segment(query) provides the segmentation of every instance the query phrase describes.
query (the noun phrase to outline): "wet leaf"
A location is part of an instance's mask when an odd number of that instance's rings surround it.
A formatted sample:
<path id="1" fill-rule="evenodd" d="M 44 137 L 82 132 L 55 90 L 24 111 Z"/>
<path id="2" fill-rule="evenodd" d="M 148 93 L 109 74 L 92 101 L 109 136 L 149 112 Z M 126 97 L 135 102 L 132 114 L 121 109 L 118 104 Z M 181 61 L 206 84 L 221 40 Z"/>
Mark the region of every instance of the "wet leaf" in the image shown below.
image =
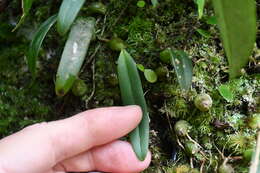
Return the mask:
<path id="1" fill-rule="evenodd" d="M 172 50 L 169 48 L 165 50 L 164 51 L 164 57 L 168 59 L 169 57 L 171 60 L 171 62 L 174 67 L 178 80 L 179 83 L 182 89 L 188 90 L 191 86 L 192 82 L 193 70 L 192 62 L 188 55 L 184 52 L 179 50 Z"/>
<path id="2" fill-rule="evenodd" d="M 218 90 L 221 95 L 226 101 L 231 102 L 234 100 L 234 95 L 231 90 L 229 86 L 227 85 L 221 85 L 218 89 Z"/>
<path id="3" fill-rule="evenodd" d="M 124 105 L 139 105 L 142 109 L 143 112 L 143 116 L 141 121 L 139 125 L 130 133 L 130 140 L 132 144 L 134 151 L 136 154 L 139 160 L 144 160 L 146 157 L 148 151 L 149 137 L 149 118 L 145 99 L 140 78 L 137 69 L 136 64 L 129 53 L 125 50 L 122 50 L 119 57 L 118 62 L 118 66 L 117 66 L 119 82 L 121 93 L 122 100 Z"/>
<path id="4" fill-rule="evenodd" d="M 153 70 L 149 69 L 145 69 L 144 71 L 144 75 L 147 81 L 151 83 L 155 83 L 157 80 L 157 75 Z"/>
<path id="5" fill-rule="evenodd" d="M 256 4 L 254 0 L 213 0 L 213 3 L 223 43 L 226 54 L 228 58 L 229 64 L 229 72 L 230 78 L 235 78 L 241 74 L 241 70 L 248 62 L 250 56 L 252 52 L 256 38 Z"/>
<path id="6" fill-rule="evenodd" d="M 64 96 L 71 88 L 80 70 L 84 60 L 92 37 L 94 33 L 95 19 L 91 17 L 87 18 L 84 18 L 78 19 L 72 27 L 68 39 L 64 48 L 58 69 L 58 71 L 56 77 L 55 89 L 58 96 Z"/>
<path id="7" fill-rule="evenodd" d="M 43 41 L 47 33 L 52 26 L 57 20 L 57 15 L 54 15 L 49 18 L 43 23 L 40 25 L 38 29 L 35 33 L 29 47 L 28 55 L 26 56 L 27 60 L 28 67 L 32 75 L 34 79 L 36 75 L 36 64 L 38 56 L 39 51 L 41 47 Z"/>
<path id="8" fill-rule="evenodd" d="M 86 0 L 63 0 L 61 6 L 59 10 L 58 16 L 57 29 L 59 33 L 59 34 L 64 35 L 67 33 L 76 17 L 78 13 L 83 5 L 85 1 Z"/>
<path id="9" fill-rule="evenodd" d="M 11 31 L 14 31 L 18 29 L 23 23 L 26 17 L 29 13 L 30 10 L 33 3 L 33 0 L 22 0 L 22 7 L 23 13 L 18 23 L 14 29 Z"/>

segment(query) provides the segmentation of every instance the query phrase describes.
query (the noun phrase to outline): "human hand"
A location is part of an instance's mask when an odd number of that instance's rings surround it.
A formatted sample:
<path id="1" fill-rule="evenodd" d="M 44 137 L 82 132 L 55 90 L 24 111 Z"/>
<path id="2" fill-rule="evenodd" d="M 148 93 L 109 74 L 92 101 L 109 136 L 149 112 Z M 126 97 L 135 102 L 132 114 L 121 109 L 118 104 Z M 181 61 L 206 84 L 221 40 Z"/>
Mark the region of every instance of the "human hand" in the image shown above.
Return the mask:
<path id="1" fill-rule="evenodd" d="M 127 134 L 139 124 L 142 112 L 140 108 L 136 106 L 127 106 L 125 107 L 115 107 L 94 109 L 86 111 L 69 118 L 62 120 L 32 125 L 12 135 L 0 140 L 0 173 L 53 173 L 76 172 L 86 172 L 95 170 L 99 171 L 117 173 L 136 173 L 141 171 L 148 167 L 152 155 L 148 153 L 147 157 L 142 163 L 137 159 L 132 149 L 131 145 L 127 142 L 115 140 Z"/>

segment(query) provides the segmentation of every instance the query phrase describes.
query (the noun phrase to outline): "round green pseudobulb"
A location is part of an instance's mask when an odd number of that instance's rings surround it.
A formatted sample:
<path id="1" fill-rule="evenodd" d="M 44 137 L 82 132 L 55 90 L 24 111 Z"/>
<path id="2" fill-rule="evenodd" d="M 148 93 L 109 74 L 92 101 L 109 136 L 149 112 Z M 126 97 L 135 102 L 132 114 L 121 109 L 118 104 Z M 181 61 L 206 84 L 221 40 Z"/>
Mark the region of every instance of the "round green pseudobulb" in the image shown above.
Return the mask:
<path id="1" fill-rule="evenodd" d="M 201 111 L 206 112 L 204 111 L 209 111 L 212 106 L 213 101 L 212 101 L 211 97 L 207 94 L 198 94 L 200 95 L 196 96 L 194 103 L 197 108 Z"/>
<path id="2" fill-rule="evenodd" d="M 198 145 L 190 141 L 189 141 L 185 143 L 185 150 L 188 155 L 191 156 L 199 152 L 199 150 L 200 150 Z"/>
<path id="3" fill-rule="evenodd" d="M 256 114 L 252 115 L 252 116 L 248 118 L 248 126 L 252 129 L 260 129 L 260 114 Z"/>
<path id="4" fill-rule="evenodd" d="M 176 167 L 175 167 L 173 171 L 173 173 L 189 173 L 190 169 L 191 168 L 187 165 L 180 165 Z"/>
<path id="5" fill-rule="evenodd" d="M 107 9 L 107 8 L 103 3 L 99 2 L 94 2 L 90 4 L 88 8 L 88 11 L 91 13 L 96 14 L 100 14 L 104 15 L 106 13 Z"/>
<path id="6" fill-rule="evenodd" d="M 108 40 L 108 45 L 112 50 L 117 51 L 121 51 L 121 50 L 126 48 L 126 45 L 122 39 L 115 37 L 113 38 L 109 41 Z"/>
<path id="7" fill-rule="evenodd" d="M 200 171 L 198 169 L 192 168 L 189 173 L 200 173 Z"/>
<path id="8" fill-rule="evenodd" d="M 182 136 L 182 137 L 187 135 L 189 132 L 191 128 L 191 127 L 188 122 L 184 120 L 181 120 L 179 121 L 175 124 L 174 129 L 176 133 L 178 136 Z"/>
<path id="9" fill-rule="evenodd" d="M 168 72 L 168 71 L 167 67 L 161 66 L 162 67 L 158 67 L 155 71 L 159 79 L 161 78 L 165 78 L 167 76 Z"/>
<path id="10" fill-rule="evenodd" d="M 79 79 L 78 79 L 74 82 L 73 86 L 72 91 L 75 96 L 83 96 L 87 91 L 87 86 L 83 80 Z"/>
<path id="11" fill-rule="evenodd" d="M 171 64 L 171 52 L 170 51 L 172 50 L 168 49 L 166 49 L 160 53 L 160 60 L 165 63 L 170 64 Z"/>
<path id="12" fill-rule="evenodd" d="M 243 158 L 246 162 L 250 162 L 252 158 L 253 152 L 254 152 L 253 149 L 247 149 L 247 150 L 243 152 Z"/>
<path id="13" fill-rule="evenodd" d="M 229 164 L 224 163 L 221 165 L 220 166 L 218 169 L 218 173 L 235 173 L 234 168 Z"/>

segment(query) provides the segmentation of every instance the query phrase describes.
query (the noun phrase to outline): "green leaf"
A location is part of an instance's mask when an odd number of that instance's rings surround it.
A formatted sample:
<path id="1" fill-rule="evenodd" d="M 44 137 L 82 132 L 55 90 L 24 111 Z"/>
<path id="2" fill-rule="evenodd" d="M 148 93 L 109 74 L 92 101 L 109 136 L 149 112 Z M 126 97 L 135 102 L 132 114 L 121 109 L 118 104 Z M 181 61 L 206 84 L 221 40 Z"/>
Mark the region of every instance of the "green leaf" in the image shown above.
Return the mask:
<path id="1" fill-rule="evenodd" d="M 83 5 L 85 1 L 86 0 L 63 0 L 61 6 L 59 10 L 58 16 L 57 29 L 59 33 L 59 34 L 64 35 L 67 33 L 76 17 L 78 13 Z"/>
<path id="2" fill-rule="evenodd" d="M 87 17 L 89 18 L 84 18 L 76 20 L 75 24 L 73 25 L 68 38 L 65 45 L 57 72 L 55 86 L 56 94 L 59 96 L 64 96 L 71 88 L 79 72 L 84 60 L 91 40 L 94 33 L 95 19 L 91 17 Z"/>
<path id="3" fill-rule="evenodd" d="M 155 83 L 157 80 L 157 75 L 153 70 L 149 69 L 145 69 L 144 71 L 144 75 L 147 81 L 151 83 Z"/>
<path id="4" fill-rule="evenodd" d="M 143 161 L 146 157 L 148 151 L 149 135 L 149 118 L 145 99 L 140 78 L 137 69 L 136 64 L 130 55 L 127 51 L 123 49 L 120 54 L 118 61 L 118 66 L 117 66 L 119 82 L 121 93 L 122 100 L 124 105 L 139 105 L 142 109 L 143 114 L 142 119 L 140 123 L 130 134 L 130 140 L 132 144 L 134 151 L 136 154 L 139 160 Z"/>
<path id="5" fill-rule="evenodd" d="M 198 11 L 199 19 L 201 19 L 203 15 L 203 12 L 205 4 L 205 0 L 196 0 L 197 5 L 198 7 Z"/>
<path id="6" fill-rule="evenodd" d="M 144 72 L 145 68 L 142 64 L 138 64 L 136 65 L 139 70 L 143 72 Z"/>
<path id="7" fill-rule="evenodd" d="M 235 78 L 241 74 L 241 70 L 248 62 L 250 56 L 252 52 L 256 38 L 256 33 L 257 29 L 256 24 L 256 4 L 255 0 L 213 0 L 214 9 L 216 14 L 217 19 L 224 47 L 229 63 L 229 72 L 230 78 Z"/>
<path id="8" fill-rule="evenodd" d="M 26 56 L 27 60 L 28 67 L 32 75 L 34 79 L 36 75 L 36 64 L 39 51 L 41 47 L 43 41 L 47 33 L 52 26 L 57 20 L 57 15 L 54 15 L 49 18 L 43 23 L 42 23 L 38 29 L 35 33 L 29 47 L 28 55 Z"/>
<path id="9" fill-rule="evenodd" d="M 144 2 L 146 1 L 140 0 L 137 2 L 137 6 L 140 8 L 141 8 L 145 7 L 146 3 Z"/>
<path id="10" fill-rule="evenodd" d="M 172 65 L 173 65 L 181 88 L 187 90 L 191 87 L 192 81 L 193 71 L 192 73 L 193 68 L 191 59 L 189 57 L 185 52 L 177 50 L 172 50 L 169 48 L 165 50 L 164 51 L 164 55 L 165 57 L 169 57 L 171 60 Z"/>
<path id="11" fill-rule="evenodd" d="M 210 38 L 211 37 L 210 32 L 207 31 L 202 29 L 196 29 L 197 32 L 202 36 L 206 38 Z"/>
<path id="12" fill-rule="evenodd" d="M 33 1 L 34 0 L 22 0 L 22 7 L 23 13 L 18 23 L 14 29 L 11 31 L 13 31 L 17 30 L 24 21 L 27 15 L 28 15 L 32 5 Z"/>
<path id="13" fill-rule="evenodd" d="M 227 85 L 221 85 L 218 89 L 218 90 L 221 95 L 226 101 L 231 102 L 234 100 L 234 95 L 231 90 L 229 86 Z"/>
<path id="14" fill-rule="evenodd" d="M 158 0 L 151 0 L 151 2 L 153 6 L 153 7 L 157 7 L 159 3 Z"/>
<path id="15" fill-rule="evenodd" d="M 216 25 L 217 24 L 217 20 L 216 16 L 211 16 L 206 19 L 206 23 L 212 25 Z"/>

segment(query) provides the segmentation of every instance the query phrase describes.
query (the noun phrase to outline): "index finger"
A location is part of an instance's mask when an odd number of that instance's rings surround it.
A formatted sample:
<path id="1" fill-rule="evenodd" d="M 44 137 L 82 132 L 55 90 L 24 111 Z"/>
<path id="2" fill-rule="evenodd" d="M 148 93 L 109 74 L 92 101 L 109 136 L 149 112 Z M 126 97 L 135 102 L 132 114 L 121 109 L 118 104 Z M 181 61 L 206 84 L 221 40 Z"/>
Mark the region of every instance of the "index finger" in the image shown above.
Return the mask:
<path id="1" fill-rule="evenodd" d="M 94 109 L 86 111 L 67 119 L 31 126 L 15 134 L 0 140 L 0 168 L 2 167 L 13 170 L 9 172 L 15 172 L 17 168 L 21 173 L 30 171 L 35 172 L 53 167 L 57 163 L 63 160 L 71 157 L 88 150 L 92 147 L 108 143 L 127 134 L 128 133 L 137 126 L 141 119 L 142 111 L 138 106 L 128 106 L 124 107 L 115 107 Z M 22 167 L 24 170 L 20 171 Z M 28 165 L 25 168 L 24 165 Z"/>
<path id="2" fill-rule="evenodd" d="M 56 161 L 60 161 L 64 159 L 75 155 L 87 150 L 95 146 L 102 145 L 112 141 L 121 137 L 127 134 L 136 127 L 141 120 L 142 113 L 141 109 L 137 106 L 128 106 L 124 107 L 118 107 L 102 108 L 90 110 L 79 114 L 73 117 L 63 120 L 52 122 L 46 125 L 46 129 L 50 135 L 54 149 L 56 158 Z"/>

